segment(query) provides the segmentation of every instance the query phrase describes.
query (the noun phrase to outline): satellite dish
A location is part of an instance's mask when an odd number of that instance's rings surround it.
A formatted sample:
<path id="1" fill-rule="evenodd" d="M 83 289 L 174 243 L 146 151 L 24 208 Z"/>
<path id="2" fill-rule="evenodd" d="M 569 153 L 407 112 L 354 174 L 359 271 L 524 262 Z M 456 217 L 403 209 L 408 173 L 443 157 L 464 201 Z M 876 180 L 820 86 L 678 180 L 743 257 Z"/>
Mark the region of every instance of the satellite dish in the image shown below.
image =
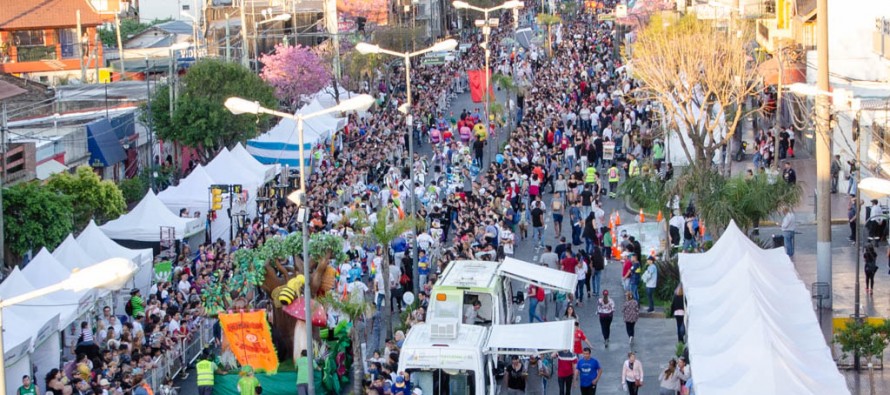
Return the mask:
<path id="1" fill-rule="evenodd" d="M 403 294 L 403 302 L 407 305 L 411 305 L 415 300 L 415 295 L 411 292 L 407 292 Z"/>

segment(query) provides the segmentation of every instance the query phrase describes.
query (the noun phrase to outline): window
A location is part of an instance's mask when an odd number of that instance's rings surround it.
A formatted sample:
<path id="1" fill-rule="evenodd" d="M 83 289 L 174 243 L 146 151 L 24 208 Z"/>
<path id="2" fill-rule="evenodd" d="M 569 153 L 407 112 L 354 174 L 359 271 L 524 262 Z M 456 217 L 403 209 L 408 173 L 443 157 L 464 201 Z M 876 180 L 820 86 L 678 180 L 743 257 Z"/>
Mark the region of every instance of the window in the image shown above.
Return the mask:
<path id="1" fill-rule="evenodd" d="M 26 47 L 41 46 L 45 45 L 44 31 L 40 30 L 30 30 L 28 31 L 19 31 L 13 32 L 13 37 L 15 46 L 20 47 Z"/>
<path id="2" fill-rule="evenodd" d="M 186 4 L 181 6 L 183 11 L 188 11 L 190 10 L 190 6 Z"/>
<path id="3" fill-rule="evenodd" d="M 76 29 L 57 29 L 58 39 L 61 49 L 61 56 L 63 59 L 76 58 L 78 54 L 77 46 L 78 42 Z"/>
<path id="4" fill-rule="evenodd" d="M 90 2 L 93 6 L 98 12 L 109 11 L 109 0 L 90 0 Z"/>

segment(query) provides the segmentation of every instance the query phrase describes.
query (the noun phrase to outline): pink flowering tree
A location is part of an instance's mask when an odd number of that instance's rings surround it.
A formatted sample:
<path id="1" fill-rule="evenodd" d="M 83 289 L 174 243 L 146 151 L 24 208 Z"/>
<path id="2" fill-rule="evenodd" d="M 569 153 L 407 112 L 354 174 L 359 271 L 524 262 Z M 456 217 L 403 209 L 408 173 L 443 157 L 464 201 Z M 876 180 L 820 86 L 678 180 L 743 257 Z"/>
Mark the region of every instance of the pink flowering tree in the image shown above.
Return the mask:
<path id="1" fill-rule="evenodd" d="M 617 18 L 617 22 L 621 24 L 633 26 L 635 28 L 641 27 L 640 23 L 646 24 L 653 14 L 663 11 L 671 10 L 673 7 L 673 2 L 666 0 L 637 0 L 633 2 L 628 2 L 627 16 L 622 18 Z"/>
<path id="2" fill-rule="evenodd" d="M 292 108 L 296 109 L 311 95 L 322 89 L 331 83 L 332 79 L 331 71 L 320 56 L 307 47 L 301 46 L 286 46 L 278 45 L 272 54 L 264 55 L 259 59 L 264 65 L 260 77 L 274 88 L 277 97 L 288 104 Z"/>

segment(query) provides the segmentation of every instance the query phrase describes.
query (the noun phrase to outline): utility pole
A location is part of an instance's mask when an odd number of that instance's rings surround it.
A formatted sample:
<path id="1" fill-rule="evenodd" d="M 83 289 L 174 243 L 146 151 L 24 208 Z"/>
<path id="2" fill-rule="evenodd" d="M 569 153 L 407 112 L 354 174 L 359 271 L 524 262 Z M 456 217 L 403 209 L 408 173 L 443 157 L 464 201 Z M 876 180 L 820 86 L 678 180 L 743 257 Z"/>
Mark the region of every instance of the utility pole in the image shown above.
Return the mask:
<path id="1" fill-rule="evenodd" d="M 820 94 L 816 96 L 816 161 L 817 189 L 816 193 L 817 251 L 817 282 L 823 282 L 829 284 L 829 289 L 832 290 L 832 273 L 830 183 L 830 166 L 831 156 L 828 95 Z M 829 80 L 828 45 L 828 0 L 817 0 L 817 89 L 821 92 L 828 92 L 830 88 Z M 831 309 L 833 301 L 833 291 L 830 291 L 829 296 L 825 301 L 824 307 Z"/>
<path id="2" fill-rule="evenodd" d="M 2 145 L 2 164 L 3 168 L 2 175 L 0 175 L 0 268 L 5 268 L 5 236 L 4 227 L 5 225 L 2 213 L 3 209 L 2 194 L 4 187 L 7 163 L 6 158 L 7 115 L 7 105 L 5 100 L 1 99 L 0 105 L 3 109 L 0 109 L 0 145 Z M 2 337 L 0 337 L 0 341 L 2 341 Z"/>
<path id="3" fill-rule="evenodd" d="M 125 66 L 124 51 L 122 43 L 121 30 L 119 15 L 115 14 L 115 26 L 116 36 L 118 47 L 120 60 L 121 76 L 119 80 L 122 81 L 125 79 L 126 75 Z"/>
<path id="4" fill-rule="evenodd" d="M 240 29 L 241 31 L 241 61 L 242 65 L 246 68 L 250 68 L 249 61 L 248 38 L 246 26 L 247 27 L 245 8 L 244 1 L 247 0 L 242 0 L 239 8 L 241 23 Z"/>
<path id="5" fill-rule="evenodd" d="M 81 82 L 86 84 L 86 70 L 85 57 L 87 54 L 84 50 L 84 44 L 81 20 L 81 15 L 80 10 L 76 10 L 76 17 L 77 51 L 78 57 L 79 57 L 81 73 Z"/>
<path id="6" fill-rule="evenodd" d="M 225 37 L 225 54 L 226 62 L 231 62 L 231 49 L 230 28 L 230 23 L 229 25 L 230 18 L 230 14 L 226 13 Z"/>

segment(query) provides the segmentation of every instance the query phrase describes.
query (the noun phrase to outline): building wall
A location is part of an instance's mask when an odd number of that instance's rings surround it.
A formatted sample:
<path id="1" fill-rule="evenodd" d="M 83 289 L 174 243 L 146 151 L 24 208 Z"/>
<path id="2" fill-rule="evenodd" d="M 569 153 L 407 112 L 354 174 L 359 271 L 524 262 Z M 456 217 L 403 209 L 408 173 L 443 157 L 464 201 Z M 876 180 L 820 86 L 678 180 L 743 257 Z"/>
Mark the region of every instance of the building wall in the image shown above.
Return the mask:
<path id="1" fill-rule="evenodd" d="M 150 22 L 156 19 L 169 19 L 187 21 L 192 21 L 188 17 L 181 15 L 181 11 L 185 11 L 193 16 L 196 16 L 200 21 L 204 0 L 141 0 L 139 3 L 139 20 L 144 23 Z"/>
<path id="2" fill-rule="evenodd" d="M 890 61 L 881 59 L 873 50 L 874 33 L 876 29 L 875 18 L 885 17 L 890 18 L 890 1 L 884 0 L 858 0 L 855 7 L 848 6 L 846 0 L 829 0 L 829 67 L 832 74 L 856 80 L 879 81 L 890 81 Z"/>
<path id="3" fill-rule="evenodd" d="M 39 57 L 32 56 L 27 58 L 20 58 L 20 56 L 26 56 L 23 48 L 15 46 L 13 38 L 14 31 L 0 31 L 0 42 L 10 43 L 4 54 L 0 54 L 4 61 L 0 63 L 0 73 L 5 73 L 21 75 L 34 79 L 31 74 L 41 75 L 41 73 L 52 74 L 60 73 L 67 75 L 69 71 L 76 71 L 76 76 L 80 78 L 81 61 L 76 48 L 72 49 L 69 45 L 64 47 L 60 42 L 58 29 L 48 29 L 34 28 L 43 32 L 44 47 L 52 48 L 51 52 L 47 52 L 45 56 Z M 85 27 L 86 34 L 89 38 L 89 44 L 88 49 L 90 57 L 87 61 L 87 69 L 95 69 L 97 65 L 93 50 L 98 51 L 98 59 L 103 57 L 102 47 L 97 45 L 97 33 L 95 25 Z M 74 25 L 65 29 L 75 29 Z"/>

